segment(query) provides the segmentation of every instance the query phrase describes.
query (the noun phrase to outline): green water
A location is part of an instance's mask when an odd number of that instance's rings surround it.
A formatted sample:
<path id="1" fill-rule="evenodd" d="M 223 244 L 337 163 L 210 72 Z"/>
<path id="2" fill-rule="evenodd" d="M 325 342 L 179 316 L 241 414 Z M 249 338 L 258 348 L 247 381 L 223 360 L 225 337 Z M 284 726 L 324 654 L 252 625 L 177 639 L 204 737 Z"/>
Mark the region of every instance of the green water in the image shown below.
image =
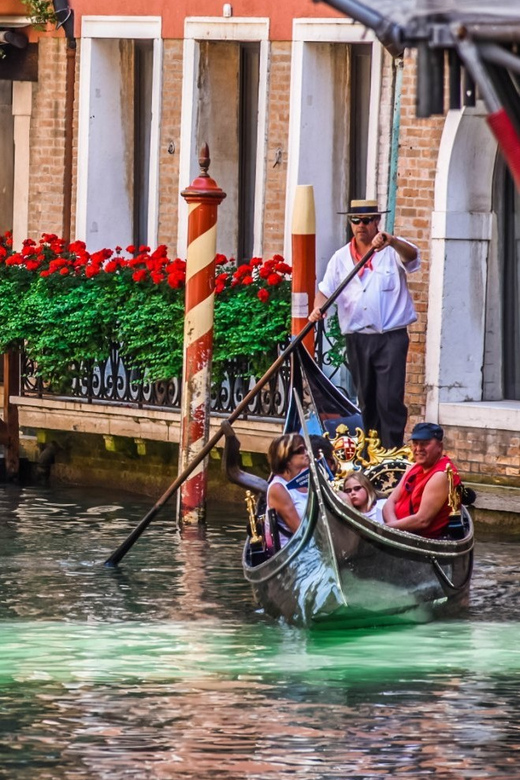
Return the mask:
<path id="1" fill-rule="evenodd" d="M 149 508 L 148 501 L 93 491 L 19 490 L 11 487 L 0 490 L 0 778 L 54 780 L 156 778 L 255 780 L 275 778 L 356 778 L 370 780 L 383 777 L 516 778 L 520 743 L 520 654 L 518 560 L 519 542 L 494 538 L 478 543 L 470 610 L 453 621 L 349 633 L 309 633 L 276 623 L 257 610 L 240 570 L 245 513 L 220 507 L 211 509 L 205 536 L 192 530 L 181 537 L 165 510 L 115 571 L 101 564 Z"/>

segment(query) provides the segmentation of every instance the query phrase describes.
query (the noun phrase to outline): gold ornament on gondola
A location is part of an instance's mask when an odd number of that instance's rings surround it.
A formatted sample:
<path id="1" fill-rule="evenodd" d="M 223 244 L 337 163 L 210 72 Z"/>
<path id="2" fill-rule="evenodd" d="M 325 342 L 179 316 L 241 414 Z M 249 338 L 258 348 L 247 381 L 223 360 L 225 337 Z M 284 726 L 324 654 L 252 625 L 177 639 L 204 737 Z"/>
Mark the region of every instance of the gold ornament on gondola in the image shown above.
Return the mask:
<path id="1" fill-rule="evenodd" d="M 335 487 L 340 490 L 346 474 L 350 471 L 355 470 L 363 471 L 375 485 L 376 489 L 386 494 L 390 493 L 397 483 L 408 466 L 413 460 L 412 449 L 407 445 L 397 448 L 386 449 L 382 446 L 377 431 L 371 429 L 367 436 L 360 428 L 356 428 L 355 436 L 350 435 L 347 426 L 339 425 L 336 431 L 336 436 L 331 441 L 336 459 L 339 465 L 335 478 Z"/>

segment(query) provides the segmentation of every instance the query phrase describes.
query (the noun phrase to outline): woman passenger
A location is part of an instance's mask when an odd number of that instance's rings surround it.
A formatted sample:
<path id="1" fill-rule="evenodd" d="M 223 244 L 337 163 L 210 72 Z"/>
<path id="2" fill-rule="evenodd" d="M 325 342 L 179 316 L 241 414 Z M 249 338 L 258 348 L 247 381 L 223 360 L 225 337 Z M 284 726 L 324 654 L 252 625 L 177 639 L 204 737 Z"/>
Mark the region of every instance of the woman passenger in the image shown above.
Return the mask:
<path id="1" fill-rule="evenodd" d="M 278 528 L 280 539 L 280 547 L 284 546 L 297 529 L 303 517 L 307 502 L 308 488 L 286 487 L 300 472 L 309 466 L 309 459 L 303 437 L 295 433 L 283 435 L 274 439 L 269 446 L 268 455 L 268 460 L 272 473 L 268 483 L 267 496 L 267 510 L 271 509 L 276 511 L 278 522 Z M 266 535 L 268 547 L 273 547 L 272 536 L 268 511 L 266 515 Z"/>
<path id="2" fill-rule="evenodd" d="M 343 490 L 349 503 L 360 512 L 372 520 L 383 523 L 382 509 L 386 501 L 386 498 L 380 498 L 374 487 L 366 475 L 358 471 L 349 471 L 345 477 L 344 486 Z"/>

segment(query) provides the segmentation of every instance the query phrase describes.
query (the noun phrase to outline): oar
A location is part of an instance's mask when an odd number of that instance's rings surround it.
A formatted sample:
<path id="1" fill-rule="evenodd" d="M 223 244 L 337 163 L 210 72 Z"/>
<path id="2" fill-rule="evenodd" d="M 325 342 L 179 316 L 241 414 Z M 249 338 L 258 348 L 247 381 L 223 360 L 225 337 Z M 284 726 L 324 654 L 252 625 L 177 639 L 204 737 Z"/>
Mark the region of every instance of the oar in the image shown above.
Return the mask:
<path id="1" fill-rule="evenodd" d="M 105 562 L 105 566 L 114 566 L 118 564 L 141 535 L 161 508 L 179 488 L 182 484 L 224 435 L 224 426 L 226 422 L 230 424 L 240 416 L 260 390 L 277 371 L 287 358 L 316 324 L 309 321 L 274 362 L 223 423 L 218 431 L 214 434 L 191 462 L 175 480 L 143 518 L 139 524 Z M 320 313 L 324 314 L 359 271 L 370 260 L 376 249 L 372 247 L 354 267 L 341 283 L 335 291 L 324 303 L 320 308 Z"/>

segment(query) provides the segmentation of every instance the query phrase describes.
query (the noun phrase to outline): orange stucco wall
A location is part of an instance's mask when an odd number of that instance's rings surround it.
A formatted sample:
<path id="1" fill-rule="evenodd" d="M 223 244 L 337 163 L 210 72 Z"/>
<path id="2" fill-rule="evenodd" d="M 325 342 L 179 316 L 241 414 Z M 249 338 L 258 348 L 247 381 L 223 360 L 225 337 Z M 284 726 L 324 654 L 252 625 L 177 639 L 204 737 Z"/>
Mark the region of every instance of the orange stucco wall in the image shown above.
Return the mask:
<path id="1" fill-rule="evenodd" d="M 222 17 L 224 0 L 205 0 L 196 4 L 191 0 L 177 0 L 173 3 L 169 0 L 113 0 L 109 4 L 104 0 L 71 0 L 71 4 L 75 11 L 76 23 L 76 34 L 79 38 L 82 15 L 109 15 L 113 16 L 128 15 L 163 16 L 163 37 L 173 39 L 183 38 L 184 18 L 198 16 Z M 234 0 L 231 4 L 234 17 L 270 17 L 270 40 L 290 40 L 292 36 L 292 18 L 342 17 L 323 2 L 316 3 L 311 0 L 286 0 L 282 3 L 277 0 Z"/>

